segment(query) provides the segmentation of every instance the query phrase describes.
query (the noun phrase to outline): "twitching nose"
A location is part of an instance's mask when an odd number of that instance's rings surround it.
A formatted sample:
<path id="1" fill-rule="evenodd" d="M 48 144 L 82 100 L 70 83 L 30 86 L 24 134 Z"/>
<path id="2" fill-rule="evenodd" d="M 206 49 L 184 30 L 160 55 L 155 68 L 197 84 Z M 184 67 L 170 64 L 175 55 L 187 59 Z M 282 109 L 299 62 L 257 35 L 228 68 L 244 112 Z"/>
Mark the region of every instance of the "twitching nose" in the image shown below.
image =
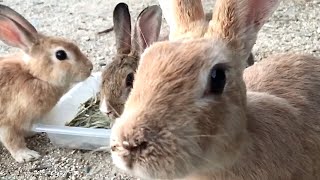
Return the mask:
<path id="1" fill-rule="evenodd" d="M 112 113 L 112 111 L 107 111 L 105 114 L 108 116 L 110 116 Z"/>
<path id="2" fill-rule="evenodd" d="M 128 150 L 130 152 L 136 152 L 144 150 L 147 148 L 148 143 L 145 141 L 138 142 L 138 141 L 135 142 L 123 141 L 120 143 L 112 143 L 111 146 L 111 151 L 113 151 L 114 152 L 119 150 L 122 149 Z M 114 140 L 113 142 L 115 142 Z"/>

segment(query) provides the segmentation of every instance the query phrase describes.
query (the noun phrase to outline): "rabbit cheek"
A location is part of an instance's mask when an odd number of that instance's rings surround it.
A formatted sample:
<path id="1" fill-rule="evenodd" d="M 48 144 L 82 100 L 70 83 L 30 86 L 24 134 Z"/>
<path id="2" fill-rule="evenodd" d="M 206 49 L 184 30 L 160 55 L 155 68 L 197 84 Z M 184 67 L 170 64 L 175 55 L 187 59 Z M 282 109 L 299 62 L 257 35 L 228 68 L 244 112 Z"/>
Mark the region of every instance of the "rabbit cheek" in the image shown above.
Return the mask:
<path id="1" fill-rule="evenodd" d="M 51 76 L 51 78 L 61 86 L 65 86 L 65 85 L 70 83 L 72 81 L 74 74 L 71 68 L 71 65 L 65 62 L 61 63 L 58 63 L 53 69 Z"/>

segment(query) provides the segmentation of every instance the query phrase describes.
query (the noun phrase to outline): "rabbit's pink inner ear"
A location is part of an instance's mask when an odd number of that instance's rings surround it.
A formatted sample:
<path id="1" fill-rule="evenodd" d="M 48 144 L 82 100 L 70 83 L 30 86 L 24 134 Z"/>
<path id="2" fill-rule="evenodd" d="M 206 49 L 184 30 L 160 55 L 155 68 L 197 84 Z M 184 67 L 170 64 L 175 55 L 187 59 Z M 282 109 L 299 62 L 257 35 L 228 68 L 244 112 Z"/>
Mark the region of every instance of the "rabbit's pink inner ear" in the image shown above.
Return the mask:
<path id="1" fill-rule="evenodd" d="M 18 24 L 8 18 L 4 16 L 0 15 L 0 39 L 5 43 L 11 46 L 17 47 L 23 49 L 21 50 L 27 51 L 32 43 L 31 39 L 28 34 L 29 34 L 25 29 Z"/>
<path id="2" fill-rule="evenodd" d="M 14 10 L 9 7 L 4 5 L 0 5 L 0 15 L 6 16 L 7 17 L 13 20 L 18 23 L 31 33 L 33 34 L 37 34 L 37 31 L 34 26 L 30 23 L 21 15 Z"/>
<path id="3" fill-rule="evenodd" d="M 259 31 L 261 28 L 267 21 L 273 13 L 277 8 L 280 2 L 280 0 L 250 0 L 247 8 L 248 14 L 247 20 L 247 25 L 253 25 L 256 29 L 256 31 Z M 237 12 L 240 13 L 242 12 Z"/>
<path id="4" fill-rule="evenodd" d="M 142 11 L 139 16 L 136 23 L 135 27 L 134 34 L 135 43 L 139 42 L 137 43 L 139 44 L 134 44 L 133 50 L 142 52 L 145 48 L 149 46 L 153 43 L 158 40 L 160 32 L 162 20 L 162 11 L 160 7 L 158 6 L 150 6 Z"/>

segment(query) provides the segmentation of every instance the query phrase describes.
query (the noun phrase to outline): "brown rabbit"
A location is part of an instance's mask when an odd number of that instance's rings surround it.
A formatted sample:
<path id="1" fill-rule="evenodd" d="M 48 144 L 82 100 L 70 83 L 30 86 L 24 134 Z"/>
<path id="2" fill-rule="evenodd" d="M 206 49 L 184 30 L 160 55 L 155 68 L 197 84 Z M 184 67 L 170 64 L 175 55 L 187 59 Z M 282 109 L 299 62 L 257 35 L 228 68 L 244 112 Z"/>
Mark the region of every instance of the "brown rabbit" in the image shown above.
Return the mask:
<path id="1" fill-rule="evenodd" d="M 36 159 L 40 157 L 39 153 L 27 148 L 24 137 L 31 127 L 33 123 L 46 113 L 51 110 L 60 98 L 70 87 L 73 83 L 85 80 L 91 73 L 93 65 L 74 43 L 61 38 L 46 36 L 38 33 L 36 29 L 24 18 L 12 9 L 4 5 L 0 5 L 0 39 L 7 44 L 11 46 L 20 48 L 23 52 L 11 56 L 1 57 L 0 66 L 0 140 L 16 161 L 21 162 L 25 162 Z"/>
<path id="2" fill-rule="evenodd" d="M 203 25 L 205 38 L 197 38 L 172 42 L 156 42 L 144 51 L 137 70 L 132 90 L 125 104 L 123 114 L 116 120 L 111 132 L 110 143 L 113 162 L 118 167 L 128 173 L 144 179 L 230 180 L 285 180 L 289 179 L 306 180 L 320 179 L 320 112 L 320 58 L 304 55 L 283 54 L 263 60 L 245 69 L 245 65 L 257 37 L 259 31 L 278 6 L 279 0 L 217 0 L 209 26 Z M 192 2 L 185 0 L 172 0 L 181 4 Z"/>
<path id="3" fill-rule="evenodd" d="M 134 78 L 134 74 L 138 65 L 140 59 L 140 55 L 147 46 L 158 40 L 167 40 L 170 36 L 170 40 L 177 40 L 181 36 L 174 36 L 171 34 L 177 34 L 174 30 L 175 25 L 172 20 L 169 19 L 169 24 L 172 31 L 170 29 L 170 35 L 159 38 L 162 16 L 162 10 L 157 6 L 146 7 L 140 14 L 137 19 L 134 33 L 140 33 L 140 36 L 134 36 L 132 40 L 130 35 L 131 29 L 130 16 L 128 6 L 124 3 L 119 3 L 114 10 L 114 22 L 116 38 L 117 54 L 114 59 L 106 68 L 103 72 L 103 82 L 101 88 L 101 99 L 100 110 L 112 119 L 117 118 L 122 113 L 125 102 L 131 90 Z M 251 53 L 248 59 L 248 66 L 252 65 L 254 62 L 253 54 Z M 208 23 L 212 17 L 212 12 L 205 14 L 205 19 Z M 108 32 L 114 29 L 113 28 L 109 28 Z M 197 8 L 197 6 L 190 6 L 193 8 Z M 169 13 L 165 8 L 164 12 Z"/>
<path id="4" fill-rule="evenodd" d="M 162 12 L 159 6 L 150 6 L 144 9 L 139 15 L 135 23 L 133 37 L 131 37 L 131 19 L 128 7 L 128 5 L 124 3 L 119 3 L 115 8 L 113 14 L 114 31 L 116 38 L 116 45 L 117 53 L 113 60 L 106 68 L 103 72 L 102 77 L 103 79 L 101 93 L 101 101 L 100 110 L 112 118 L 117 117 L 122 113 L 123 106 L 132 87 L 135 72 L 139 62 L 141 53 L 143 52 L 146 47 L 150 45 L 158 39 L 160 31 L 162 18 Z"/>

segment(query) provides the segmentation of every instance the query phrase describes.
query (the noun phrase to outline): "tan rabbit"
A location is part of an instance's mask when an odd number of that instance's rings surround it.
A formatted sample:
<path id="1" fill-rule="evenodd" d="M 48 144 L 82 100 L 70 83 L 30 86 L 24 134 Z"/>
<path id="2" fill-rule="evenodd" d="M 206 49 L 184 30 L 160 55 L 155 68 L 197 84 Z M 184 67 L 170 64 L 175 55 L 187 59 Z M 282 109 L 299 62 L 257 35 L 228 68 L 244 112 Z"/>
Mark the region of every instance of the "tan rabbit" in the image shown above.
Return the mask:
<path id="1" fill-rule="evenodd" d="M 180 19 L 173 21 L 169 18 L 170 32 L 169 36 L 159 37 L 162 18 L 162 11 L 159 6 L 151 6 L 144 9 L 138 16 L 134 29 L 134 35 L 132 39 L 130 34 L 131 30 L 131 24 L 130 15 L 127 4 L 123 3 L 119 3 L 114 10 L 114 23 L 116 39 L 117 53 L 112 62 L 107 66 L 103 72 L 103 82 L 101 88 L 101 99 L 100 110 L 108 116 L 113 119 L 117 118 L 122 113 L 125 102 L 131 90 L 134 78 L 134 74 L 139 62 L 141 54 L 147 46 L 158 40 L 176 40 L 183 37 L 177 35 L 177 37 L 171 34 L 177 34 L 175 28 L 177 25 L 173 22 L 180 22 Z M 254 58 L 251 53 L 247 61 L 249 66 L 254 63 Z M 209 22 L 212 17 L 212 12 L 205 14 L 205 21 Z M 192 4 L 188 9 L 194 9 L 195 15 L 199 7 Z M 163 6 L 164 12 L 169 13 L 165 6 Z M 204 16 L 202 6 L 200 10 L 202 12 L 201 17 Z M 160 5 L 166 4 L 165 2 Z M 110 31 L 113 28 L 109 28 Z"/>
<path id="2" fill-rule="evenodd" d="M 61 38 L 46 36 L 38 33 L 36 29 L 24 18 L 12 9 L 4 5 L 0 5 L 0 39 L 7 44 L 11 46 L 20 48 L 22 52 L 11 56 L 1 57 L 0 66 L 0 140 L 16 161 L 21 162 L 26 162 L 40 157 L 39 153 L 27 148 L 24 137 L 36 120 L 53 108 L 62 95 L 69 89 L 72 84 L 85 80 L 91 73 L 93 65 L 74 43 Z"/>
<path id="3" fill-rule="evenodd" d="M 116 38 L 116 45 L 117 53 L 110 64 L 107 66 L 102 75 L 103 79 L 101 93 L 101 99 L 100 110 L 112 118 L 118 117 L 122 112 L 123 106 L 132 87 L 135 72 L 139 62 L 141 54 L 147 46 L 158 40 L 160 32 L 162 17 L 162 12 L 159 6 L 149 6 L 142 11 L 137 18 L 134 28 L 133 37 L 131 35 L 131 17 L 129 11 L 128 5 L 124 3 L 119 3 L 115 8 L 113 14 L 114 31 Z"/>
<path id="4" fill-rule="evenodd" d="M 110 142 L 112 159 L 115 165 L 126 172 L 143 179 L 177 179 L 200 180 L 285 180 L 289 179 L 306 180 L 315 180 L 320 178 L 320 59 L 309 55 L 282 54 L 261 61 L 245 69 L 245 65 L 260 30 L 278 6 L 279 0 L 217 0 L 214 9 L 212 19 L 208 26 L 203 25 L 205 38 L 199 38 L 155 43 L 145 50 L 137 70 L 132 90 L 125 104 L 123 114 L 116 120 L 111 132 Z M 181 4 L 192 2 L 187 0 L 171 0 Z"/>

